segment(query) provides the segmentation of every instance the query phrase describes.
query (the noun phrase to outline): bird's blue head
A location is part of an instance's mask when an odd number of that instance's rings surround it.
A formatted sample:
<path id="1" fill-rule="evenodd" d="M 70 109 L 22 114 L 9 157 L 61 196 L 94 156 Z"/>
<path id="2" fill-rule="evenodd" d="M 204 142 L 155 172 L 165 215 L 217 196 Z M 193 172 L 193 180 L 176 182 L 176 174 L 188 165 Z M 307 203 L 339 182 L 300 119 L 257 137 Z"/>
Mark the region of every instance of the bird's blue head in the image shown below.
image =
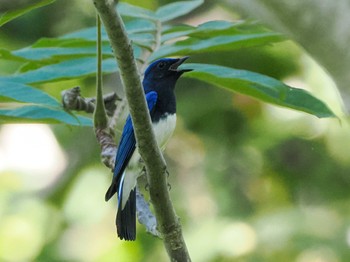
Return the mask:
<path id="1" fill-rule="evenodd" d="M 187 56 L 180 58 L 173 59 L 175 58 L 163 58 L 155 61 L 149 65 L 145 72 L 143 82 L 143 86 L 146 92 L 153 90 L 157 90 L 159 88 L 169 88 L 174 89 L 176 82 L 183 73 L 188 72 L 193 70 L 189 69 L 179 69 L 178 67 L 185 61 L 190 57 Z"/>

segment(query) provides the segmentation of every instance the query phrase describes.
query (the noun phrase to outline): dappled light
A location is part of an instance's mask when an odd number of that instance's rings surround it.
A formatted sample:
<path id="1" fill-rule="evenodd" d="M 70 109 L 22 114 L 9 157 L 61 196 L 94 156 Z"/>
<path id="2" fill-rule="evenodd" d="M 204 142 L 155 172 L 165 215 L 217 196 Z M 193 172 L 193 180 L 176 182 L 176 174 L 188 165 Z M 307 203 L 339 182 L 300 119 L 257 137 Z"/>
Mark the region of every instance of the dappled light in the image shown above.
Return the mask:
<path id="1" fill-rule="evenodd" d="M 32 125 L 6 125 L 1 127 L 0 132 L 0 172 L 12 171 L 16 173 L 20 176 L 25 188 L 31 190 L 39 190 L 49 186 L 54 182 L 65 168 L 67 164 L 67 161 L 50 128 L 45 125 Z"/>

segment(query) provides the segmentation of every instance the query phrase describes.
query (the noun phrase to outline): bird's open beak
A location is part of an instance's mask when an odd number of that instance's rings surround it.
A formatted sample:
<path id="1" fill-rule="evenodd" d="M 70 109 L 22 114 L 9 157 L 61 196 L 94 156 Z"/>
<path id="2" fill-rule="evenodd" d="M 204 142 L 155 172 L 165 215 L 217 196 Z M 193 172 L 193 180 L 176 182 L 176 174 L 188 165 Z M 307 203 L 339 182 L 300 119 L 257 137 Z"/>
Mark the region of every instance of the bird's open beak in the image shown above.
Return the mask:
<path id="1" fill-rule="evenodd" d="M 180 58 L 170 66 L 169 70 L 174 71 L 181 73 L 189 72 L 193 70 L 194 69 L 178 69 L 179 66 L 186 61 L 189 57 L 190 56 L 187 56 Z"/>

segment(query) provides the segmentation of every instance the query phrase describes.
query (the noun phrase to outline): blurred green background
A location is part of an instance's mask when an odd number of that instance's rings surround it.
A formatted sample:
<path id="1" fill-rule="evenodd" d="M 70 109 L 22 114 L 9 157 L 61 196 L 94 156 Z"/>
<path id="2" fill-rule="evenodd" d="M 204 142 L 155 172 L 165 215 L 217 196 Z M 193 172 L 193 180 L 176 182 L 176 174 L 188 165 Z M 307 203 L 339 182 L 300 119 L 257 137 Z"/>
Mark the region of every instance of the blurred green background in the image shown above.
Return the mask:
<path id="1" fill-rule="evenodd" d="M 193 261 L 270 261 L 327 262 L 350 261 L 350 153 L 350 135 L 348 122 L 335 119 L 318 119 L 309 115 L 268 105 L 200 82 L 183 78 L 177 84 L 178 120 L 176 131 L 164 154 L 169 165 L 172 200 L 183 225 L 184 235 Z M 73 127 L 62 125 L 2 125 L 0 129 L 0 261 L 166 261 L 167 257 L 161 241 L 147 234 L 142 226 L 138 226 L 137 242 L 123 242 L 116 237 L 115 227 L 116 199 L 104 203 L 104 194 L 110 183 L 111 173 L 100 161 L 99 154 L 100 150 L 91 128 Z M 289 40 L 275 45 L 245 49 L 229 53 L 222 52 L 205 56 L 191 56 L 191 62 L 215 63 L 262 73 L 282 80 L 292 86 L 307 89 L 324 101 L 337 113 L 341 115 L 342 105 L 335 85 L 323 70 L 297 45 Z M 34 11 L 2 27 L 0 31 L 0 48 L 17 49 L 31 44 L 40 37 L 57 36 L 95 24 L 95 14 L 92 4 L 84 0 L 63 0 Z M 244 18 L 240 13 L 220 5 L 221 1 L 208 1 L 191 15 L 178 21 L 195 25 L 210 20 L 224 19 L 233 21 Z M 94 78 L 42 85 L 43 89 L 57 98 L 63 90 L 79 84 L 85 96 L 94 95 Z M 105 92 L 116 91 L 122 96 L 117 76 L 105 76 Z M 3 76 L 17 69 L 15 62 L 0 61 L 0 71 Z M 171 1 L 153 0 L 139 3 L 147 8 L 155 8 Z M 3 8 L 12 1 L 1 2 Z M 129 3 L 140 4 L 135 0 Z"/>

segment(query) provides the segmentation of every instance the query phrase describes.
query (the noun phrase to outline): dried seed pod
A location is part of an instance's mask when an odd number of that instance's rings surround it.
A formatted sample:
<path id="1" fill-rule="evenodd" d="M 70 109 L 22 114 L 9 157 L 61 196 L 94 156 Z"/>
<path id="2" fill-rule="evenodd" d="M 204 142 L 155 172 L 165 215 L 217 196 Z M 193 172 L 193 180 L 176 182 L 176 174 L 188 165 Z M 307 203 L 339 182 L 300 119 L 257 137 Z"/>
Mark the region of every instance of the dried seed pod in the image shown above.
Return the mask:
<path id="1" fill-rule="evenodd" d="M 90 101 L 81 96 L 80 87 L 78 86 L 76 87 L 62 91 L 61 95 L 62 97 L 62 103 L 64 108 L 70 110 L 84 111 L 89 113 L 93 112 L 95 107 L 93 103 Z"/>
<path id="2" fill-rule="evenodd" d="M 63 91 L 62 92 L 61 94 L 62 98 L 62 103 L 64 108 L 69 110 L 84 111 L 88 113 L 93 113 L 93 112 L 95 108 L 95 103 L 96 99 L 94 98 L 85 98 L 81 95 L 81 91 L 79 86 Z M 116 109 L 116 101 L 120 101 L 121 99 L 115 92 L 108 94 L 103 97 L 105 106 L 107 113 L 108 116 L 112 116 L 114 112 Z"/>

